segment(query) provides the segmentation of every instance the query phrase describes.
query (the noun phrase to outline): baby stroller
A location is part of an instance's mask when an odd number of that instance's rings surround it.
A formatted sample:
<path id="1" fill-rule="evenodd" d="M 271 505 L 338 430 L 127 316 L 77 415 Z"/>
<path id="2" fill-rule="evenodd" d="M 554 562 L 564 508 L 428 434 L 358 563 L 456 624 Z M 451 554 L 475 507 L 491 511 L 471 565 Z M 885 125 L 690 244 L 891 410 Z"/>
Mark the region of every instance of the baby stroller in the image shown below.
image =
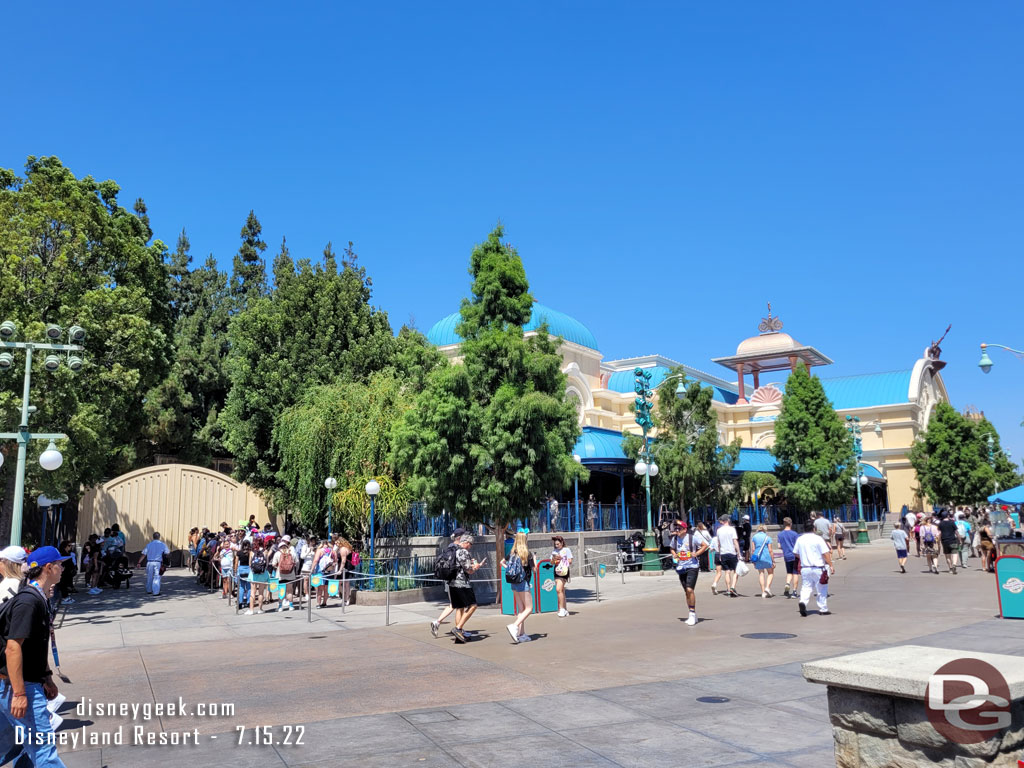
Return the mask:
<path id="1" fill-rule="evenodd" d="M 645 542 L 643 534 L 638 531 L 617 543 L 617 571 L 640 571 L 643 564 L 643 549 Z"/>
<path id="2" fill-rule="evenodd" d="M 124 583 L 126 589 L 130 589 L 130 582 L 133 572 L 129 566 L 127 555 L 122 554 L 117 554 L 106 559 L 107 567 L 102 576 L 100 582 L 102 585 L 117 589 Z"/>

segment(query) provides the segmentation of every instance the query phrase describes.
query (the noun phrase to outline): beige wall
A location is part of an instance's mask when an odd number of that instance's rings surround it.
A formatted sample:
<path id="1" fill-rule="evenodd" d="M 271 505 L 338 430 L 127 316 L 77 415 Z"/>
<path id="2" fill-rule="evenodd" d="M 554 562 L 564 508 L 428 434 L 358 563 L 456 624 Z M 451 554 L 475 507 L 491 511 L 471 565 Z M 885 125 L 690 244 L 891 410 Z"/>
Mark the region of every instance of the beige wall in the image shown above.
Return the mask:
<path id="1" fill-rule="evenodd" d="M 102 533 L 103 529 L 117 522 L 126 538 L 129 551 L 141 550 L 151 538 L 154 531 L 159 531 L 171 550 L 187 548 L 188 532 L 193 527 L 208 527 L 216 531 L 223 520 L 233 527 L 253 514 L 261 525 L 270 521 L 266 504 L 252 489 L 216 471 L 191 465 L 169 464 L 140 469 L 116 478 L 85 494 L 79 506 L 78 538 L 81 543 L 92 533 Z"/>

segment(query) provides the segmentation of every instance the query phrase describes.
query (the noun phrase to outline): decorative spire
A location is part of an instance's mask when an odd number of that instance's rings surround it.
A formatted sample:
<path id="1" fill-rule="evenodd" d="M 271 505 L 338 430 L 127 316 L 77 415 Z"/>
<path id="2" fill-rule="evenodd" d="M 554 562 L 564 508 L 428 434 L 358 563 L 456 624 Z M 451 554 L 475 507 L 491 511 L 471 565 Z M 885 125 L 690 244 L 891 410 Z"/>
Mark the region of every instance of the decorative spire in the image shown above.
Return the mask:
<path id="1" fill-rule="evenodd" d="M 767 317 L 762 319 L 758 326 L 758 330 L 762 334 L 777 333 L 782 329 L 783 325 L 782 321 L 776 317 L 773 318 L 771 312 L 771 305 L 768 301 L 768 310 Z"/>

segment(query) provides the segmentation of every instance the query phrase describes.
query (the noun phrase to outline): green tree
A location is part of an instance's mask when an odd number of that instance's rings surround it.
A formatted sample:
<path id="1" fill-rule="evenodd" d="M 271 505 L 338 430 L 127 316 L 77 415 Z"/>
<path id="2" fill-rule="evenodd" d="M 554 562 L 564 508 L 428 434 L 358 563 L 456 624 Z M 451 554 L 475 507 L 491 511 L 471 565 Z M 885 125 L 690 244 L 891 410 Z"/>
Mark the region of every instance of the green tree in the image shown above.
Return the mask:
<path id="1" fill-rule="evenodd" d="M 37 431 L 64 431 L 70 438 L 61 448 L 66 458 L 62 468 L 50 474 L 41 470 L 35 458 L 44 446 L 31 445 L 26 482 L 27 496 L 66 494 L 73 508 L 80 490 L 134 466 L 146 420 L 138 404 L 167 371 L 171 331 L 170 297 L 165 260 L 168 251 L 160 241 L 151 242 L 148 222 L 117 204 L 119 186 L 112 180 L 97 182 L 91 177 L 78 178 L 55 157 L 28 158 L 23 179 L 11 170 L 0 169 L 0 318 L 16 321 L 21 339 L 42 339 L 44 324 L 81 325 L 87 332 L 82 370 L 73 374 L 66 366 L 47 374 L 37 354 L 32 383 L 32 402 L 37 408 L 30 425 Z M 21 399 L 20 358 L 18 365 L 0 376 L 0 418 L 8 431 L 18 426 Z M 0 527 L 0 540 L 8 540 L 13 505 L 14 471 L 7 471 Z M 15 445 L 8 442 L 2 450 L 12 461 Z M 145 216 L 144 203 L 135 206 Z"/>
<path id="2" fill-rule="evenodd" d="M 437 370 L 428 377 L 427 387 L 397 429 L 395 456 L 397 467 L 409 476 L 410 487 L 436 511 L 446 510 L 463 522 L 486 522 L 494 526 L 497 558 L 506 527 L 516 519 L 527 517 L 541 506 L 545 492 L 566 487 L 576 474 L 587 475 L 572 459 L 571 452 L 580 431 L 574 406 L 567 400 L 558 347 L 543 325 L 537 335 L 524 339 L 523 328 L 531 316 L 532 303 L 525 271 L 517 251 L 501 241 L 503 231 L 500 225 L 470 254 L 471 296 L 462 302 L 458 332 L 462 339 L 462 365 Z"/>
<path id="3" fill-rule="evenodd" d="M 824 392 L 820 379 L 810 375 L 803 363 L 799 363 L 787 380 L 781 412 L 775 424 L 775 444 L 770 450 L 777 460 L 777 475 L 788 503 L 799 512 L 830 509 L 850 500 L 852 487 L 851 480 L 855 472 L 852 439 Z"/>
<path id="4" fill-rule="evenodd" d="M 992 424 L 986 420 L 975 422 L 962 415 L 946 402 L 935 405 L 926 430 L 920 433 L 910 451 L 910 461 L 916 472 L 919 492 L 933 504 L 975 504 L 983 501 L 993 493 L 997 476 L 1002 487 L 1012 487 L 1017 484 L 1018 478 L 1000 446 L 998 434 Z M 996 465 L 995 470 L 989 460 L 988 434 L 993 436 Z"/>
<path id="5" fill-rule="evenodd" d="M 737 489 L 730 481 L 730 475 L 738 460 L 741 442 L 738 438 L 727 446 L 721 446 L 718 441 L 717 416 L 713 406 L 713 390 L 697 381 L 687 379 L 683 367 L 678 367 L 659 385 L 653 415 L 657 436 L 652 445 L 652 454 L 659 468 L 659 475 L 652 479 L 652 493 L 663 499 L 670 499 L 682 516 L 692 507 L 715 507 L 718 512 L 728 512 L 738 498 Z M 623 441 L 624 451 L 634 460 L 638 459 L 643 438 L 630 433 Z M 677 388 L 681 385 L 683 391 L 677 395 Z"/>
<path id="6" fill-rule="evenodd" d="M 254 212 L 250 210 L 240 234 L 242 242 L 233 262 L 233 272 L 231 280 L 231 293 L 236 305 L 236 310 L 240 311 L 256 300 L 267 295 L 266 269 L 262 254 L 267 247 L 265 242 L 260 239 L 262 227 Z"/>
<path id="7" fill-rule="evenodd" d="M 1007 455 L 1001 444 L 999 433 L 991 422 L 984 417 L 975 423 L 975 431 L 985 460 L 993 469 L 993 482 L 989 487 L 994 489 L 988 493 L 995 493 L 995 483 L 1001 491 L 1018 486 L 1022 483 L 1022 478 L 1016 467 Z M 993 439 L 993 444 L 990 452 L 988 441 L 989 434 Z"/>
<path id="8" fill-rule="evenodd" d="M 308 259 L 299 259 L 290 275 L 285 260 L 278 255 L 274 291 L 268 296 L 254 299 L 232 319 L 229 329 L 230 351 L 226 364 L 231 386 L 220 422 L 223 427 L 225 445 L 235 459 L 235 477 L 261 490 L 272 505 L 281 505 L 288 495 L 278 476 L 281 464 L 273 439 L 275 421 L 311 388 L 337 381 L 365 381 L 369 375 L 392 364 L 396 345 L 386 314 L 370 306 L 371 283 L 363 268 L 347 262 L 340 271 L 328 244 L 322 264 L 313 265 Z"/>

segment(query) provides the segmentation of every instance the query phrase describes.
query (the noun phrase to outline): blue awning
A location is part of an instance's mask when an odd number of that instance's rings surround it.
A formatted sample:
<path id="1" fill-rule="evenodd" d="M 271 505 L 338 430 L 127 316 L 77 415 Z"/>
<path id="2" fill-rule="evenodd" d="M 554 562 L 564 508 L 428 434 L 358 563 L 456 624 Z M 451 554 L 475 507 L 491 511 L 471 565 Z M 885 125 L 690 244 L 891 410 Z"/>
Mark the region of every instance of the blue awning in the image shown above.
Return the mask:
<path id="1" fill-rule="evenodd" d="M 624 467 L 633 466 L 633 461 L 626 456 L 622 448 L 623 435 L 618 431 L 592 427 L 584 427 L 581 435 L 574 448 L 574 454 L 579 455 L 584 465 L 620 465 Z"/>
<path id="2" fill-rule="evenodd" d="M 753 472 L 774 473 L 776 469 L 776 460 L 766 449 L 741 448 L 739 460 L 733 469 L 733 473 Z M 883 474 L 876 468 L 869 464 L 862 464 L 864 475 L 870 479 L 884 480 Z"/>

